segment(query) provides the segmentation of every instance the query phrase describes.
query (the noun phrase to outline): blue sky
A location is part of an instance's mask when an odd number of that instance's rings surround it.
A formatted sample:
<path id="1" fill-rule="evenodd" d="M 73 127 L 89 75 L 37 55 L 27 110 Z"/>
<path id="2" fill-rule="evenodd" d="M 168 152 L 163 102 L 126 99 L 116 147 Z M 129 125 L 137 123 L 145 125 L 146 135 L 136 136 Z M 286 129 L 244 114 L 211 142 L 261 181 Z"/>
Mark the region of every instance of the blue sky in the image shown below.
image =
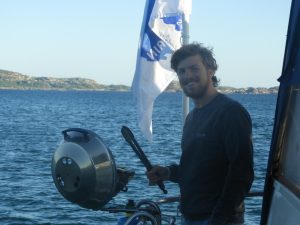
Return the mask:
<path id="1" fill-rule="evenodd" d="M 80 77 L 93 79 L 102 84 L 120 84 L 131 85 L 134 73 L 138 43 L 145 4 L 145 0 L 109 1 L 89 0 L 0 0 L 0 41 L 0 68 L 34 76 L 73 77 Z M 291 0 L 247 0 L 243 1 L 237 0 L 222 1 L 218 0 L 193 0 L 193 7 L 190 22 L 190 41 L 197 41 L 214 48 L 215 56 L 219 65 L 219 69 L 216 74 L 221 80 L 221 86 L 248 87 L 270 87 L 278 85 L 277 79 L 281 72 L 289 15 Z"/>

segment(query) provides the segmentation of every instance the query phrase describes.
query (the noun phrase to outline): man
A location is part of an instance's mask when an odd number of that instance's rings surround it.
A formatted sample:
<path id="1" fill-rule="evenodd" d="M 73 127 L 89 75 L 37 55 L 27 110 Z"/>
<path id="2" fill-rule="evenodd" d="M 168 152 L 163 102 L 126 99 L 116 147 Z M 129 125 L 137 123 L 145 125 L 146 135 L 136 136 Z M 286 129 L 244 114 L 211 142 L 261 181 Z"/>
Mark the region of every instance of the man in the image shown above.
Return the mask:
<path id="1" fill-rule="evenodd" d="M 197 43 L 193 43 L 182 47 L 173 54 L 171 61 L 171 66 L 177 74 L 184 93 L 193 100 L 195 107 L 188 115 L 185 122 L 181 143 L 182 153 L 179 165 L 164 166 L 155 166 L 147 175 L 150 183 L 154 184 L 161 180 L 168 180 L 179 183 L 181 197 L 180 206 L 183 217 L 184 225 L 215 225 L 244 224 L 244 198 L 250 189 L 253 179 L 253 165 L 252 128 L 251 119 L 247 111 L 237 102 L 220 93 L 216 89 L 218 81 L 215 75 L 217 64 L 213 56 L 212 50 L 208 49 Z"/>

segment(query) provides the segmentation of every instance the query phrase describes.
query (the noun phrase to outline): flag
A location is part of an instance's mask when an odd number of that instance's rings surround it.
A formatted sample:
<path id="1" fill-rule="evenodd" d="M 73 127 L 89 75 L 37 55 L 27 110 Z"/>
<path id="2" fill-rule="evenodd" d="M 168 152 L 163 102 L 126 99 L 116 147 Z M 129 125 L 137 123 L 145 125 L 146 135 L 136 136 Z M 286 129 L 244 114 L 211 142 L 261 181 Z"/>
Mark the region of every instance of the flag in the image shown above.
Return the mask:
<path id="1" fill-rule="evenodd" d="M 170 83 L 175 77 L 175 73 L 171 70 L 170 61 L 172 53 L 181 46 L 182 26 L 183 16 L 185 16 L 186 22 L 191 12 L 192 0 L 148 0 L 146 4 L 141 32 L 135 72 L 134 78 L 132 84 L 132 89 L 137 105 L 138 123 L 142 132 L 150 142 L 152 139 L 152 115 L 154 102 L 158 95 L 165 90 Z"/>

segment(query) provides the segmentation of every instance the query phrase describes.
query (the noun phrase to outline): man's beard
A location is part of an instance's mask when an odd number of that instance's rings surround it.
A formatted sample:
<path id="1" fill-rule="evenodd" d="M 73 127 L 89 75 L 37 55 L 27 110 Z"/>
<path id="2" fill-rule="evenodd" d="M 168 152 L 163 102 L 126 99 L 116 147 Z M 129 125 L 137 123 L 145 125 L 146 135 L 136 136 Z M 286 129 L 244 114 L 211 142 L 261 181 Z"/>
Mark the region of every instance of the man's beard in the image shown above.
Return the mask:
<path id="1" fill-rule="evenodd" d="M 197 83 L 196 89 L 194 86 L 192 91 L 187 87 L 185 87 L 185 85 L 181 83 L 180 83 L 184 93 L 185 93 L 185 95 L 193 99 L 199 99 L 205 96 L 207 92 L 209 86 L 209 82 L 207 81 L 203 84 L 199 83 Z M 198 81 L 193 81 L 196 82 L 200 82 Z"/>

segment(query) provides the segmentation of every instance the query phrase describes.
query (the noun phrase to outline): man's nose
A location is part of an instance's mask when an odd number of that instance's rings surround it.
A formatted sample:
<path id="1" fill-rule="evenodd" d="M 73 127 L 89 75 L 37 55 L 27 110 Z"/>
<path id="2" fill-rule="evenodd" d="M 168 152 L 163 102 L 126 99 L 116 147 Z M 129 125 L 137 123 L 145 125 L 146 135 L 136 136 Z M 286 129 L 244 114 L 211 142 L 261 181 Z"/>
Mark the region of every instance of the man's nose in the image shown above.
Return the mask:
<path id="1" fill-rule="evenodd" d="M 189 77 L 193 74 L 192 73 L 191 69 L 187 68 L 185 71 L 184 76 L 188 78 Z"/>

